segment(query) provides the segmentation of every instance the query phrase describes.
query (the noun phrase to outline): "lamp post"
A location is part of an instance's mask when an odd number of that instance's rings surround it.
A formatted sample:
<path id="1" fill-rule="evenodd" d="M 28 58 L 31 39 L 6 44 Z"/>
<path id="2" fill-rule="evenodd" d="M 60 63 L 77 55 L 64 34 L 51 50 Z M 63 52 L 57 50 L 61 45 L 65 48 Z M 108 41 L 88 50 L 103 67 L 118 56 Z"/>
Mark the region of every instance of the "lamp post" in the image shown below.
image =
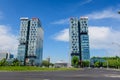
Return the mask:
<path id="1" fill-rule="evenodd" d="M 109 69 L 109 65 L 108 60 L 107 58 L 106 63 L 107 69 Z M 108 51 L 105 52 L 108 54 Z M 107 57 L 108 59 L 108 56 Z"/>
<path id="2" fill-rule="evenodd" d="M 118 46 L 120 49 L 120 44 L 118 43 L 113 42 L 112 44 L 114 44 Z M 117 61 L 118 62 L 119 55 L 118 54 Z M 119 68 L 119 66 L 116 67 Z M 120 12 L 119 13 L 120 15 Z"/>
<path id="3" fill-rule="evenodd" d="M 120 10 L 119 9 L 118 14 L 120 14 Z M 120 45 L 119 46 L 120 48 Z M 118 67 L 119 69 L 119 66 Z"/>
<path id="4" fill-rule="evenodd" d="M 120 44 L 115 42 L 112 42 L 112 44 L 118 46 L 120 49 Z M 119 58 L 119 55 L 118 56 Z"/>
<path id="5" fill-rule="evenodd" d="M 108 60 L 107 63 L 107 70 L 109 68 L 108 64 Z"/>

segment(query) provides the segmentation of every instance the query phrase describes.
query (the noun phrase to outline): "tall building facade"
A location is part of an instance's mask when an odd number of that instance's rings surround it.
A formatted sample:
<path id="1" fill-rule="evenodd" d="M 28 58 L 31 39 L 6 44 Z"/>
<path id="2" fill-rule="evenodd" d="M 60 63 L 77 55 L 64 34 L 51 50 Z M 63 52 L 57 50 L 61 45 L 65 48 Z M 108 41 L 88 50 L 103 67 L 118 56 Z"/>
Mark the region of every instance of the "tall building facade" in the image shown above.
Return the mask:
<path id="1" fill-rule="evenodd" d="M 43 47 L 43 36 L 44 32 L 42 27 L 41 24 L 40 20 L 37 18 L 27 19 L 29 18 L 20 18 L 21 21 L 20 26 L 20 36 L 18 48 L 18 55 L 17 57 L 20 62 L 21 60 L 22 65 L 40 65 L 42 61 Z"/>
<path id="2" fill-rule="evenodd" d="M 90 58 L 89 47 L 89 42 L 88 27 L 88 18 L 86 17 L 82 17 L 79 19 L 75 18 L 71 18 L 70 21 L 69 37 L 70 45 L 70 53 L 72 57 L 74 56 L 78 56 L 79 60 L 82 61 L 87 61 L 88 60 L 89 62 Z"/>

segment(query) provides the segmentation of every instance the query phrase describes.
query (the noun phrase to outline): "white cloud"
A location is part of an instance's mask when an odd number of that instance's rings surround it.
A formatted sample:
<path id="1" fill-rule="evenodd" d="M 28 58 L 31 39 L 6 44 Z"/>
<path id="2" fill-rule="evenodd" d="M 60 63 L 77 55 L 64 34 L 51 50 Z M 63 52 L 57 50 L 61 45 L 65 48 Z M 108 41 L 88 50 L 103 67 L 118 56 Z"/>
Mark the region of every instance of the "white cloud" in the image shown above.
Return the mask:
<path id="1" fill-rule="evenodd" d="M 60 41 L 68 42 L 69 40 L 69 29 L 65 29 L 59 32 L 60 33 L 55 34 L 54 39 Z"/>
<path id="2" fill-rule="evenodd" d="M 90 42 L 91 48 L 96 49 L 109 49 L 107 48 L 112 49 L 113 47 L 112 48 L 113 44 L 111 43 L 116 42 L 120 42 L 120 36 L 119 38 L 120 32 L 120 31 L 114 30 L 108 27 L 100 26 L 101 27 L 95 26 L 91 26 L 90 28 L 89 26 L 89 30 Z"/>
<path id="3" fill-rule="evenodd" d="M 89 19 L 102 19 L 109 18 L 120 19 L 120 14 L 118 14 L 117 10 L 113 10 L 111 7 L 111 9 L 107 9 L 102 11 L 96 12 L 94 12 L 90 14 L 86 15 Z"/>
<path id="4" fill-rule="evenodd" d="M 120 14 L 118 14 L 118 10 L 117 9 L 110 8 L 100 11 L 92 12 L 91 14 L 83 15 L 86 16 L 90 19 L 104 19 L 109 18 L 116 19 L 120 19 Z M 55 20 L 57 21 L 51 22 L 51 24 L 55 24 L 59 25 L 63 24 L 61 25 L 65 24 L 69 24 L 69 18 L 64 18 L 66 19 Z M 85 4 L 90 2 L 93 0 L 86 0 L 86 1 L 80 4 L 81 6 L 81 4 Z"/>
<path id="5" fill-rule="evenodd" d="M 120 46 L 115 44 L 112 44 L 113 42 L 119 44 L 120 44 L 119 41 L 120 43 L 120 36 L 119 38 L 120 34 L 120 31 L 115 30 L 108 27 L 102 26 L 90 26 L 89 28 L 89 32 L 90 46 L 91 49 L 103 49 L 107 51 L 112 51 L 116 52 L 116 53 L 112 55 L 120 54 L 118 53 L 120 50 Z M 54 39 L 58 41 L 62 41 L 67 42 L 69 41 L 69 29 L 65 29 L 61 31 L 54 36 Z"/>
<path id="6" fill-rule="evenodd" d="M 63 19 L 56 21 L 55 21 L 50 24 L 58 24 L 56 25 L 61 24 L 68 24 L 69 22 L 69 18 L 65 18 L 67 19 Z"/>
<path id="7" fill-rule="evenodd" d="M 18 42 L 17 37 L 17 36 L 11 33 L 11 30 L 9 26 L 1 25 L 0 26 L 0 51 L 4 51 L 11 52 L 11 53 L 16 55 L 17 51 Z"/>

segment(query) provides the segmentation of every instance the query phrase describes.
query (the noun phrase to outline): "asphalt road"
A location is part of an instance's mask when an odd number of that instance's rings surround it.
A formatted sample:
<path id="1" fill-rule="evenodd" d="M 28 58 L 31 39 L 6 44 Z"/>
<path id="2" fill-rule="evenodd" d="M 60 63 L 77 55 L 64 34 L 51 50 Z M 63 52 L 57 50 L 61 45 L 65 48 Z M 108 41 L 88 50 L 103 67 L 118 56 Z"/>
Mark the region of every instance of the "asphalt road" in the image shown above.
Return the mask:
<path id="1" fill-rule="evenodd" d="M 99 69 L 83 69 L 85 70 L 73 71 L 61 71 L 45 72 L 0 72 L 0 80 L 120 80 L 120 71 L 111 70 Z"/>

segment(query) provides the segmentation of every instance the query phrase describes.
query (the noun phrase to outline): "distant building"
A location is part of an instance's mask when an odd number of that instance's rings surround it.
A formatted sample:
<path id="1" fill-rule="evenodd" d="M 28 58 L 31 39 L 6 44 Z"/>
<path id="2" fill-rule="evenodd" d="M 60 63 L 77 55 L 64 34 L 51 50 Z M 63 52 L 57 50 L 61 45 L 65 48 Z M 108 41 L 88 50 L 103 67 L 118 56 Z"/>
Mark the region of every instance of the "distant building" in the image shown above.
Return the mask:
<path id="1" fill-rule="evenodd" d="M 61 60 L 57 62 L 53 65 L 55 66 L 53 67 L 60 68 L 68 67 L 68 63 L 65 62 Z"/>
<path id="2" fill-rule="evenodd" d="M 3 58 L 7 59 L 11 59 L 14 58 L 13 54 L 12 54 L 5 52 L 0 52 L 0 60 L 4 59 Z"/>
<path id="3" fill-rule="evenodd" d="M 40 20 L 37 18 L 27 19 L 29 18 L 20 18 L 21 21 L 20 26 L 20 36 L 18 48 L 18 57 L 17 55 L 18 60 L 22 62 L 23 65 L 34 65 L 38 66 L 41 65 L 42 60 L 43 48 L 43 35 L 44 31 L 43 33 L 43 28 L 42 28 Z"/>
<path id="4" fill-rule="evenodd" d="M 14 57 L 14 55 L 10 53 L 7 53 L 6 55 L 6 59 L 13 59 Z"/>
<path id="5" fill-rule="evenodd" d="M 78 20 L 77 18 L 71 18 L 70 21 L 70 27 L 69 31 L 70 39 L 69 38 L 70 44 L 70 53 L 72 57 L 74 56 L 78 56 L 80 61 L 84 61 L 88 60 L 89 62 L 90 58 L 89 47 L 89 42 L 88 27 L 88 18 L 86 17 L 82 17 Z"/>

